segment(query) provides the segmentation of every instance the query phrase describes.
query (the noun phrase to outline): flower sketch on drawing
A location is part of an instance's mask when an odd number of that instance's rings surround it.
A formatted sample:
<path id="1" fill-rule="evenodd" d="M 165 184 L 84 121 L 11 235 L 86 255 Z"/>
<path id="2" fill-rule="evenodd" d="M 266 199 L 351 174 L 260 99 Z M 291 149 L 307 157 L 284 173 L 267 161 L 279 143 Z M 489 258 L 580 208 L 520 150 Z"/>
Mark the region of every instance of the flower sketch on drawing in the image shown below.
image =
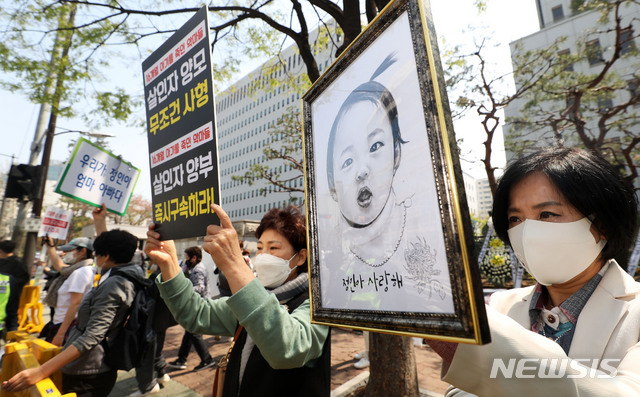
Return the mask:
<path id="1" fill-rule="evenodd" d="M 416 243 L 410 243 L 411 247 L 406 249 L 404 253 L 406 263 L 404 267 L 411 275 L 410 279 L 414 280 L 418 286 L 418 293 L 421 294 L 428 287 L 429 299 L 434 291 L 444 300 L 447 295 L 440 281 L 431 278 L 438 275 L 442 272 L 435 268 L 437 252 L 435 248 L 432 251 L 425 238 L 418 237 Z"/>

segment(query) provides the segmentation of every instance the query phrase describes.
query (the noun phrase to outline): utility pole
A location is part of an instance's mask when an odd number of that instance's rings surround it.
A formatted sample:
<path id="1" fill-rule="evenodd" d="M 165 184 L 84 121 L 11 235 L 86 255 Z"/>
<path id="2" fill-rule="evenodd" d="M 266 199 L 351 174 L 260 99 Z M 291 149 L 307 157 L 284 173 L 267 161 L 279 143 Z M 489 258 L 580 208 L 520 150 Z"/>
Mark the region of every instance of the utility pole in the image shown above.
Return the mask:
<path id="1" fill-rule="evenodd" d="M 39 113 L 33 140 L 31 146 L 31 150 L 28 165 L 37 165 L 42 147 L 42 143 L 46 129 L 46 125 L 47 119 L 51 112 L 51 104 L 49 100 L 40 105 Z M 54 43 L 50 64 L 49 75 L 47 78 L 45 91 L 47 99 L 54 96 L 57 77 L 56 63 L 60 58 L 62 51 L 62 31 L 58 31 Z M 27 219 L 30 207 L 28 201 L 20 200 L 16 222 L 12 238 L 16 245 L 20 247 L 23 236 L 24 221 Z M 48 176 L 44 173 L 44 182 Z"/>
<path id="2" fill-rule="evenodd" d="M 6 194 L 4 194 L 3 195 L 2 205 L 0 208 L 0 235 L 4 235 L 5 225 L 4 220 L 5 210 L 5 206 L 7 198 L 6 199 Z M 15 157 L 12 153 L 11 158 L 11 165 L 12 167 L 15 161 Z M 5 183 L 5 193 L 6 193 L 6 190 L 7 186 Z M 10 157 L 7 155 L 2 155 L 5 156 Z"/>
<path id="3" fill-rule="evenodd" d="M 64 76 L 73 34 L 73 30 L 63 29 L 74 26 L 77 5 L 74 4 L 68 8 L 66 13 L 61 19 L 52 54 L 50 74 L 47 83 L 47 93 L 51 93 L 52 99 L 48 106 L 49 112 L 49 121 L 46 133 L 45 146 L 41 161 L 42 169 L 42 179 L 40 185 L 40 192 L 34 200 L 32 208 L 32 215 L 37 218 L 40 216 L 46 183 L 51 150 L 57 118 L 58 108 L 61 99 Z M 37 242 L 37 232 L 26 232 L 23 259 L 30 272 L 34 259 Z M 31 149 L 30 164 L 35 166 L 40 148 L 44 131 L 39 130 L 44 123 L 43 108 L 41 107 L 38 124 Z M 18 216 L 16 230 L 21 236 L 28 209 L 23 201 Z M 16 235 L 14 231 L 14 241 L 16 241 Z"/>

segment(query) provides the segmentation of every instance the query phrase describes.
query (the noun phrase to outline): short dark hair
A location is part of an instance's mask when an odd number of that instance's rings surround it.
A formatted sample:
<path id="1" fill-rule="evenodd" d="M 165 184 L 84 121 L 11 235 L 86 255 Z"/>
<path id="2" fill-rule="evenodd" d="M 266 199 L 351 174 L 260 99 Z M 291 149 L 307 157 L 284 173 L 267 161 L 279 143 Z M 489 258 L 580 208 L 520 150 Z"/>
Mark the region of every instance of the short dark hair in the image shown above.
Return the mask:
<path id="1" fill-rule="evenodd" d="M 0 250 L 8 254 L 13 253 L 16 244 L 13 241 L 9 240 L 4 240 L 0 241 Z"/>
<path id="2" fill-rule="evenodd" d="M 589 217 L 598 230 L 606 236 L 607 243 L 602 252 L 602 257 L 606 259 L 626 257 L 636 232 L 638 203 L 633 187 L 623 180 L 610 163 L 600 156 L 592 152 L 574 148 L 552 148 L 538 151 L 517 160 L 509 165 L 500 180 L 494 198 L 492 217 L 496 232 L 500 238 L 509 243 L 507 230 L 509 225 L 507 212 L 510 204 L 509 199 L 510 191 L 514 185 L 532 173 L 539 172 L 547 176 L 572 205 L 585 216 Z"/>
<path id="3" fill-rule="evenodd" d="M 194 255 L 199 263 L 202 259 L 202 251 L 200 247 L 196 246 L 193 246 L 186 249 L 185 250 L 185 254 L 190 258 Z"/>
<path id="4" fill-rule="evenodd" d="M 286 238 L 296 252 L 307 248 L 306 227 L 305 217 L 294 205 L 290 205 L 283 208 L 273 208 L 265 214 L 256 230 L 255 235 L 259 239 L 264 232 L 269 229 L 273 229 Z M 306 266 L 302 266 L 299 271 L 307 271 Z"/>
<path id="5" fill-rule="evenodd" d="M 124 230 L 114 229 L 102 233 L 97 237 L 93 243 L 94 251 L 96 255 L 109 255 L 111 260 L 117 264 L 125 264 L 131 262 L 133 256 L 138 246 L 138 239 L 130 233 Z"/>

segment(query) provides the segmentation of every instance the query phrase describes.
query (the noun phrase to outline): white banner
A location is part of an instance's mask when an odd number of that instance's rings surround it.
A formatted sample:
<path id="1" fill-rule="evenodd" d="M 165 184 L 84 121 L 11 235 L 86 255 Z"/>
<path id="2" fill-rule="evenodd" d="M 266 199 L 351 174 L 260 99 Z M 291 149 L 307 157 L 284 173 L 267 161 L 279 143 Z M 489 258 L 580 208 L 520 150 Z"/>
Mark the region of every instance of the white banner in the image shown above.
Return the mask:
<path id="1" fill-rule="evenodd" d="M 42 222 L 38 234 L 39 238 L 47 235 L 53 239 L 66 240 L 72 217 L 72 211 L 66 210 L 53 206 L 50 207 L 48 207 L 42 218 Z"/>
<path id="2" fill-rule="evenodd" d="M 57 187 L 56 192 L 97 207 L 99 207 L 104 203 L 108 210 L 121 216 L 125 214 L 136 183 L 141 171 L 121 158 L 81 137 L 62 175 Z"/>

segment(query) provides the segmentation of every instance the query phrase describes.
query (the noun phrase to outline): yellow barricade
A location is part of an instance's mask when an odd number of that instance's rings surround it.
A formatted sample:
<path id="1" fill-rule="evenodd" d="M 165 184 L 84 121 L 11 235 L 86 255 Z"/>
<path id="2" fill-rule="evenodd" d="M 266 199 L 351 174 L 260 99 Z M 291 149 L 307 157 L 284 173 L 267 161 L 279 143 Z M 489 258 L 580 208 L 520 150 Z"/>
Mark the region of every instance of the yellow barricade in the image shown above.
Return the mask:
<path id="1" fill-rule="evenodd" d="M 38 362 L 42 364 L 52 358 L 60 352 L 62 348 L 45 341 L 23 331 L 11 331 L 7 333 L 6 339 L 8 343 L 15 342 L 21 343 L 27 345 Z M 62 374 L 58 371 L 49 377 L 60 390 L 62 386 Z"/>
<path id="2" fill-rule="evenodd" d="M 7 343 L 14 342 L 22 342 L 28 340 L 37 338 L 35 336 L 23 331 L 15 330 L 17 331 L 11 331 L 7 332 L 6 339 Z"/>
<path id="3" fill-rule="evenodd" d="M 40 300 L 40 286 L 25 285 L 23 288 L 20 299 L 20 303 L 18 311 L 18 330 L 30 333 L 40 333 L 44 325 L 42 314 L 43 310 L 43 306 Z"/>
<path id="4" fill-rule="evenodd" d="M 9 379 L 17 373 L 25 369 L 37 367 L 52 358 L 60 352 L 61 348 L 39 339 L 35 338 L 24 339 L 24 343 L 13 342 L 6 345 L 2 364 L 1 379 L 3 382 Z M 70 393 L 63 396 L 60 392 L 61 384 L 61 374 L 59 371 L 50 378 L 46 378 L 38 382 L 33 386 L 23 391 L 12 393 L 0 389 L 0 397 L 75 397 L 76 393 Z M 13 335 L 17 338 L 21 335 Z"/>

